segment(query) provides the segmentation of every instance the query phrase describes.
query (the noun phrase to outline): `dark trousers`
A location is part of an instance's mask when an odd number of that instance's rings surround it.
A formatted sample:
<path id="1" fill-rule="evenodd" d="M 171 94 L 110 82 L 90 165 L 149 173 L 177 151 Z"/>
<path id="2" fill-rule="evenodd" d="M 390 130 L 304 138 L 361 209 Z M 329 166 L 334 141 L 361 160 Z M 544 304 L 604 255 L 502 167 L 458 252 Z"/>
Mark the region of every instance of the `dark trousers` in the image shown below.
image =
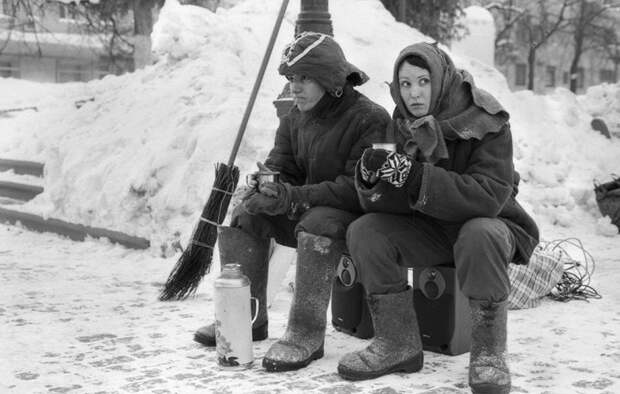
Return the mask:
<path id="1" fill-rule="evenodd" d="M 360 281 L 369 294 L 383 294 L 404 291 L 407 285 L 407 279 L 403 274 L 403 267 L 421 267 L 448 264 L 456 267 L 456 272 L 461 291 L 470 299 L 485 300 L 496 302 L 506 299 L 510 290 L 507 268 L 515 253 L 515 238 L 505 223 L 499 219 L 485 218 L 476 218 L 468 221 L 461 225 L 448 225 L 424 216 L 397 215 L 377 213 L 370 213 L 359 218 L 349 226 L 346 237 L 348 249 L 359 272 Z"/>
<path id="2" fill-rule="evenodd" d="M 301 231 L 334 239 L 344 240 L 348 225 L 359 217 L 359 214 L 329 207 L 314 207 L 305 212 L 298 220 L 291 220 L 286 215 L 272 216 L 262 214 L 251 215 L 244 211 L 241 205 L 235 208 L 232 215 L 231 227 L 236 227 L 258 238 L 274 238 L 278 244 L 296 248 L 297 244 L 296 234 Z"/>

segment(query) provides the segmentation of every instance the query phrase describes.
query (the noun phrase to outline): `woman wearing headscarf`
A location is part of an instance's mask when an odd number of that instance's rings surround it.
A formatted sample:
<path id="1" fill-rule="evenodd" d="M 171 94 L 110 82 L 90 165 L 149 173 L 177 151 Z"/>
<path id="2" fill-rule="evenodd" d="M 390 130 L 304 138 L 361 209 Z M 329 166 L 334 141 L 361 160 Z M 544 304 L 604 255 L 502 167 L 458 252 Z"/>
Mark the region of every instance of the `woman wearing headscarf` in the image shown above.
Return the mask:
<path id="1" fill-rule="evenodd" d="M 352 179 L 356 163 L 366 147 L 383 136 L 390 119 L 388 112 L 353 88 L 368 81 L 366 74 L 347 61 L 341 48 L 332 37 L 317 33 L 304 33 L 285 48 L 278 72 L 289 80 L 290 91 L 295 105 L 280 121 L 274 144 L 264 164 L 259 163 L 259 168 L 280 172 L 280 183 L 263 183 L 233 210 L 230 227 L 219 227 L 218 241 L 221 264 L 239 263 L 251 282 L 251 295 L 259 300 L 259 310 L 252 329 L 253 340 L 265 340 L 268 336 L 268 322 L 266 298 L 269 246 L 272 238 L 283 245 L 297 248 L 296 285 L 287 329 L 283 338 L 274 344 L 262 361 L 268 371 L 280 371 L 300 368 L 323 355 L 323 343 L 326 324 L 326 315 L 334 269 L 345 247 L 346 226 L 362 213 Z M 215 327 L 211 324 L 195 332 L 195 340 L 207 346 L 215 346 Z"/>
<path id="2" fill-rule="evenodd" d="M 358 271 L 360 281 L 366 290 L 375 331 L 375 338 L 367 348 L 343 356 L 338 367 L 339 374 L 348 379 L 369 379 L 393 372 L 416 372 L 423 367 L 423 353 L 411 289 L 402 273 L 402 267 L 425 267 L 449 263 L 455 266 L 459 287 L 470 303 L 472 320 L 472 337 L 470 357 L 469 384 L 475 393 L 507 393 L 510 389 L 510 373 L 505 359 L 506 343 L 507 299 L 510 288 L 507 267 L 510 262 L 526 264 L 538 242 L 539 233 L 536 224 L 517 202 L 519 175 L 514 169 L 509 115 L 494 97 L 475 86 L 472 76 L 464 70 L 457 70 L 448 55 L 434 44 L 418 43 L 405 48 L 396 59 L 391 92 L 396 105 L 387 140 L 396 143 L 396 152 L 367 148 L 357 166 L 355 182 L 361 204 L 368 213 L 352 223 L 347 232 L 347 245 Z"/>

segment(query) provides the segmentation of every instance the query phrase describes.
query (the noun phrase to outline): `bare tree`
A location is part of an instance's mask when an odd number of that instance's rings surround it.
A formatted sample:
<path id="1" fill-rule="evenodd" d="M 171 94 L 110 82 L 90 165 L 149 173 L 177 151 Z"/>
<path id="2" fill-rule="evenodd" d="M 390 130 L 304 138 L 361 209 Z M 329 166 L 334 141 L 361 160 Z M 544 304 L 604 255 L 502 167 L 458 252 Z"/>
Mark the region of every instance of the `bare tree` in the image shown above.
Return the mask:
<path id="1" fill-rule="evenodd" d="M 453 39 L 459 38 L 464 34 L 466 29 L 458 20 L 464 15 L 460 0 L 380 0 L 383 4 L 398 21 L 403 22 L 418 29 L 422 33 L 427 35 L 442 43 L 448 43 Z"/>
<path id="2" fill-rule="evenodd" d="M 492 13 L 498 15 L 499 21 L 495 22 L 500 26 L 497 26 L 496 35 L 494 40 L 494 44 L 496 52 L 501 49 L 501 46 L 505 43 L 511 41 L 510 37 L 518 21 L 526 14 L 526 9 L 516 6 L 516 0 L 507 0 L 503 2 L 494 2 L 487 5 L 486 8 Z"/>
<path id="3" fill-rule="evenodd" d="M 618 18 L 610 12 L 613 10 L 620 8 L 620 4 L 608 1 L 604 2 L 583 0 L 576 0 L 571 7 L 571 15 L 569 29 L 572 37 L 573 51 L 573 57 L 570 66 L 570 90 L 575 93 L 579 86 L 579 64 L 582 56 L 587 50 L 599 48 L 608 44 L 604 40 L 610 40 L 610 32 L 614 33 L 612 40 L 617 46 L 617 33 L 616 33 Z"/>
<path id="4" fill-rule="evenodd" d="M 6 49 L 11 40 L 15 39 L 16 33 L 23 37 L 27 34 L 34 34 L 34 43 L 24 40 L 25 46 L 31 50 L 32 54 L 41 56 L 41 48 L 38 33 L 46 29 L 38 22 L 45 12 L 45 2 L 42 0 L 2 0 L 3 13 L 8 16 L 4 26 L 0 26 L 6 30 L 7 34 L 5 38 L 0 44 L 0 54 Z"/>
<path id="5" fill-rule="evenodd" d="M 150 35 L 152 31 L 154 22 L 153 13 L 155 9 L 161 8 L 165 0 L 109 0 L 94 2 L 87 0 L 69 2 L 49 0 L 5 0 L 1 3 L 7 8 L 3 12 L 9 15 L 8 24 L 4 27 L 8 32 L 7 37 L 0 45 L 0 54 L 15 37 L 15 32 L 31 34 L 35 36 L 35 43 L 23 42 L 31 48 L 33 54 L 42 55 L 41 47 L 37 36 L 43 32 L 48 32 L 45 27 L 39 22 L 51 6 L 68 6 L 72 15 L 82 22 L 75 25 L 75 33 L 91 35 L 100 39 L 113 72 L 117 72 L 127 69 L 126 62 L 134 53 L 137 40 L 140 45 L 140 50 L 150 55 Z"/>
<path id="6" fill-rule="evenodd" d="M 564 16 L 569 0 L 562 0 L 559 12 L 555 15 L 549 8 L 549 3 L 545 0 L 537 0 L 537 8 L 534 12 L 528 11 L 524 17 L 520 19 L 518 23 L 522 29 L 526 32 L 526 36 L 528 48 L 528 83 L 527 88 L 534 91 L 535 78 L 536 56 L 538 50 L 545 44 L 546 44 L 553 35 L 558 32 L 566 25 Z"/>
<path id="7" fill-rule="evenodd" d="M 517 7 L 517 1 L 511 0 L 504 0 L 488 4 L 486 8 L 494 14 L 499 26 L 495 38 L 496 58 L 500 58 L 500 64 L 505 60 L 511 60 L 515 58 L 518 47 L 524 43 L 527 47 L 528 71 L 527 86 L 528 90 L 534 90 L 537 51 L 542 47 L 567 24 L 565 14 L 571 0 L 562 0 L 558 2 L 551 3 L 545 0 L 538 0 L 531 2 L 527 8 Z M 519 37 L 519 42 L 515 42 L 512 37 L 516 33 Z"/>

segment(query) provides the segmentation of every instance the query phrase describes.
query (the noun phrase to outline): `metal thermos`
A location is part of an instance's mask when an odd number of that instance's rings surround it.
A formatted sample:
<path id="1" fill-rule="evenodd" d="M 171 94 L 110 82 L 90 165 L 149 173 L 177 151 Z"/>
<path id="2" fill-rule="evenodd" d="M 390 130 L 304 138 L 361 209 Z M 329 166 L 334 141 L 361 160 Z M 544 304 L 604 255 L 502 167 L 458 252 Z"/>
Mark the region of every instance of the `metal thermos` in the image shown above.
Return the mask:
<path id="1" fill-rule="evenodd" d="M 215 281 L 215 294 L 214 298 L 215 306 L 215 323 L 216 349 L 218 364 L 223 368 L 244 369 L 250 368 L 253 362 L 252 335 L 252 325 L 258 314 L 258 299 L 250 296 L 250 280 L 242 273 L 240 264 L 225 264 L 219 276 Z M 255 304 L 255 316 L 251 317 L 251 299 Z"/>

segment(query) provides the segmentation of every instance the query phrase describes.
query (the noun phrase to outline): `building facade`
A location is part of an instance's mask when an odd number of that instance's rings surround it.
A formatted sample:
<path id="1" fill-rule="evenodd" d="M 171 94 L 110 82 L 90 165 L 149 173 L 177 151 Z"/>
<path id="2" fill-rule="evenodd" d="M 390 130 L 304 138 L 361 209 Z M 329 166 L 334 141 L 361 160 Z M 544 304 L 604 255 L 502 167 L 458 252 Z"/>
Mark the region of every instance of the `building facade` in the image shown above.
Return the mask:
<path id="1" fill-rule="evenodd" d="M 570 66 L 573 54 L 571 49 L 570 39 L 567 35 L 559 33 L 551 38 L 549 42 L 537 51 L 534 72 L 534 92 L 543 93 L 558 87 L 570 88 Z M 574 77 L 577 79 L 577 93 L 583 93 L 588 87 L 604 83 L 614 83 L 618 81 L 617 70 L 617 65 L 611 57 L 605 52 L 593 50 L 587 50 L 581 56 L 577 73 Z M 496 67 L 505 75 L 512 90 L 520 90 L 527 89 L 528 83 L 528 51 L 526 45 L 518 45 L 510 56 L 496 56 Z"/>
<path id="2" fill-rule="evenodd" d="M 613 48 L 586 49 L 581 55 L 576 75 L 570 75 L 570 67 L 573 56 L 574 42 L 569 29 L 565 25 L 537 49 L 534 65 L 533 90 L 538 93 L 544 93 L 558 87 L 569 88 L 571 77 L 577 80 L 577 93 L 583 93 L 588 87 L 604 83 L 618 83 L 618 64 L 620 60 L 620 45 Z M 502 38 L 495 46 L 495 67 L 505 75 L 508 83 L 512 90 L 522 90 L 528 88 L 529 73 L 528 56 L 530 41 L 526 31 L 516 23 Z M 504 15 L 498 10 L 503 7 L 512 9 L 515 15 L 521 10 L 528 8 L 531 15 L 537 16 L 537 2 L 481 0 L 463 0 L 463 4 L 481 6 L 489 9 L 495 20 L 496 31 L 500 32 L 505 24 Z M 561 3 L 557 0 L 551 0 L 545 3 L 552 19 L 557 17 L 559 7 Z M 620 25 L 620 7 L 612 9 L 609 13 L 609 18 L 616 21 L 615 26 Z M 601 4 L 612 3 L 608 0 L 601 0 Z M 568 10 L 564 17 L 570 16 Z M 616 37 L 618 32 L 616 27 Z"/>
<path id="3" fill-rule="evenodd" d="M 81 18 L 76 5 L 52 1 L 44 2 L 40 9 L 28 12 L 12 9 L 14 2 L 4 0 L 0 1 L 0 77 L 9 77 L 42 82 L 55 82 L 88 81 L 112 73 L 116 74 L 133 69 L 133 59 L 127 56 L 111 58 L 108 54 L 110 51 L 105 36 L 87 33 L 85 27 L 86 21 Z"/>

